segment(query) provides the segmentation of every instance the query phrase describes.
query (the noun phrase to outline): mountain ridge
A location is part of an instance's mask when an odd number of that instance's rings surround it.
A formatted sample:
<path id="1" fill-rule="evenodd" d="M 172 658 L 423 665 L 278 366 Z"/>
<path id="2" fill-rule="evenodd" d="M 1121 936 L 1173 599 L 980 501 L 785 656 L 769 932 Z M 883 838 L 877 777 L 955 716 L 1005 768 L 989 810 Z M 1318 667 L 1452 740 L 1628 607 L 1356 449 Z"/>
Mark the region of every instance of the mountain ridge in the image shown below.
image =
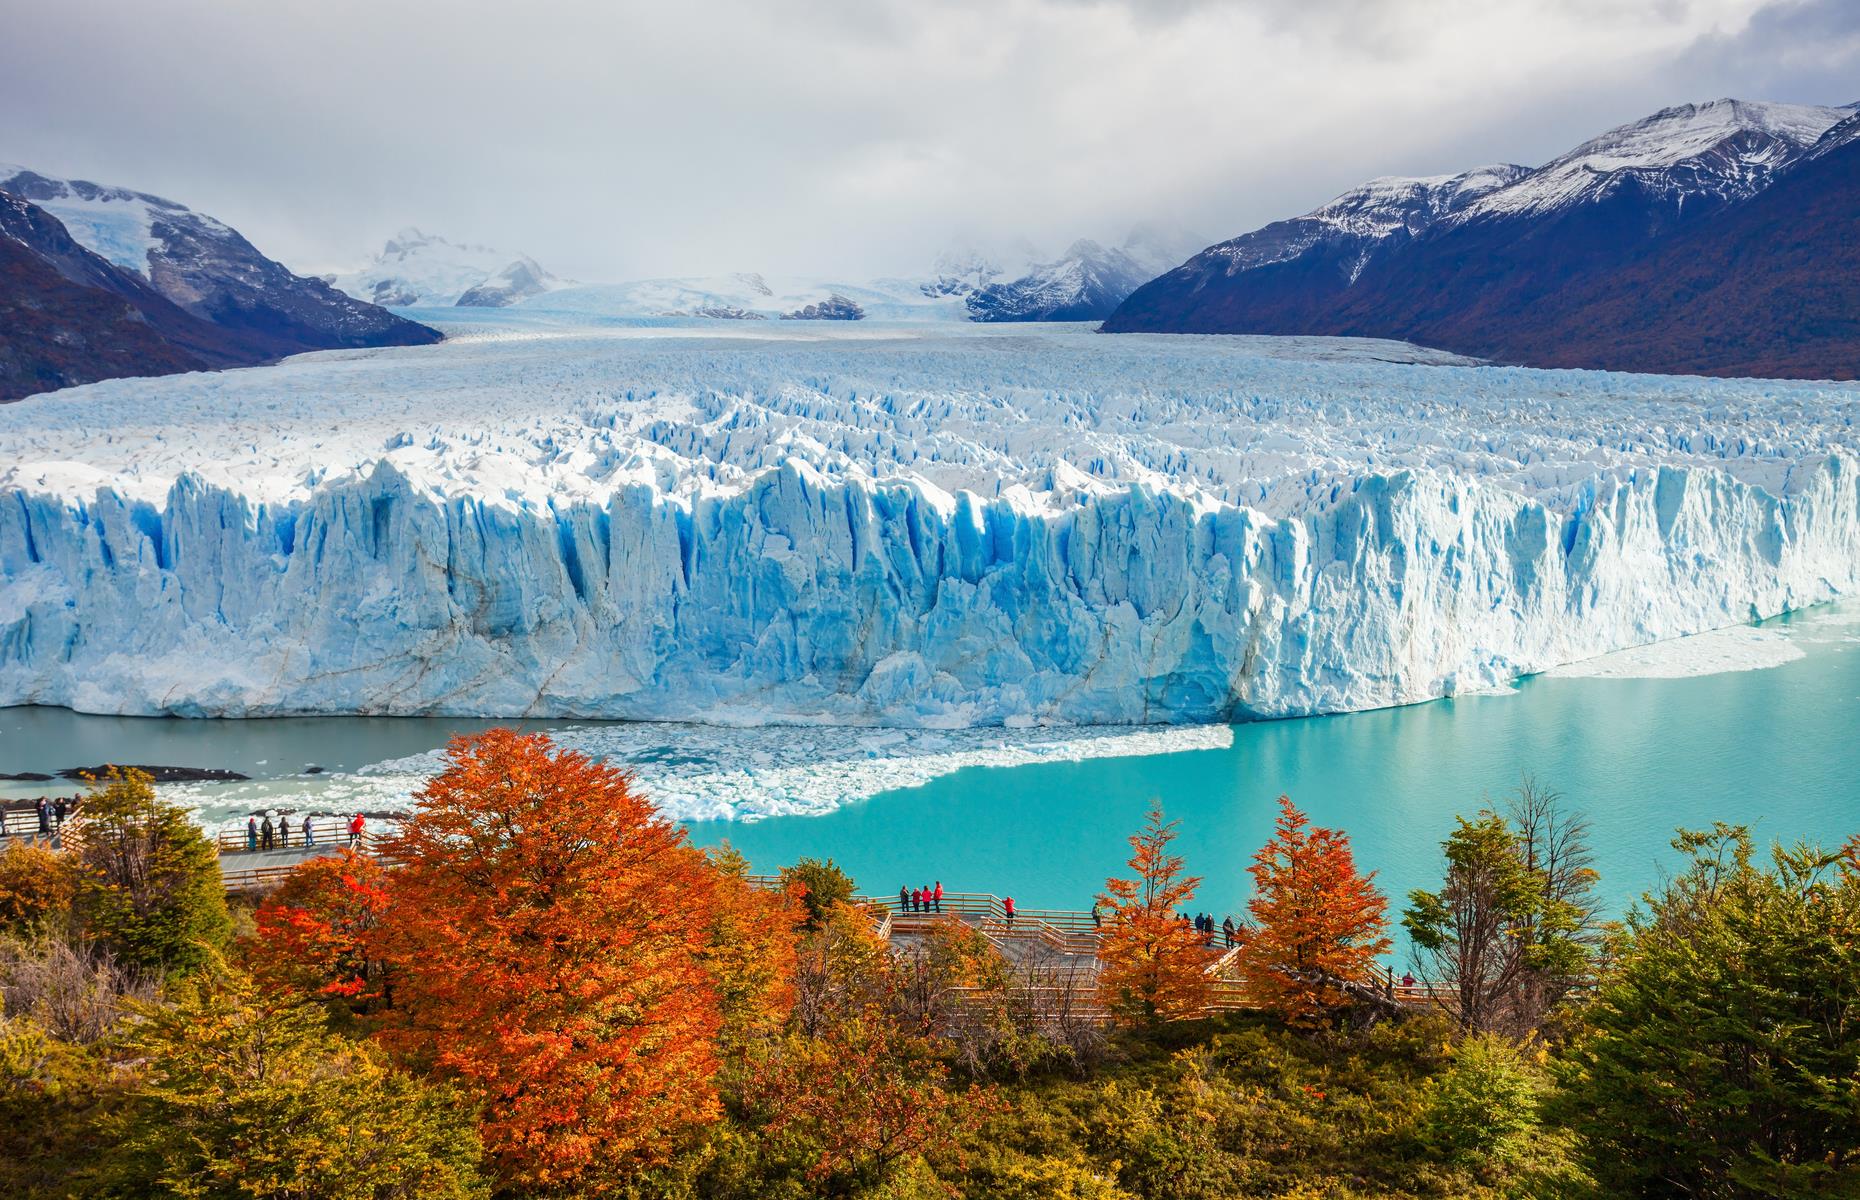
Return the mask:
<path id="1" fill-rule="evenodd" d="M 1287 226 L 1313 222 L 1327 208 L 1223 242 L 1136 290 L 1102 326 L 1108 332 L 1314 334 L 1397 338 L 1462 353 L 1532 365 L 1590 365 L 1677 373 L 1739 369 L 1717 355 L 1695 363 L 1678 346 L 1663 357 L 1646 345 L 1618 364 L 1600 352 L 1609 344 L 1599 328 L 1568 310 L 1574 299 L 1652 251 L 1650 247 L 1752 201 L 1792 168 L 1814 169 L 1816 149 L 1835 129 L 1856 130 L 1854 109 L 1722 100 L 1672 107 L 1605 133 L 1423 225 L 1364 244 L 1354 231 L 1321 231 L 1277 256 L 1247 262 L 1242 251 Z M 1781 353 L 1769 357 L 1778 370 L 1827 374 L 1841 370 L 1854 349 L 1837 339 L 1815 354 Z M 1598 339 L 1592 347 L 1552 346 L 1541 330 L 1553 325 L 1569 336 L 1588 327 Z M 1651 279 L 1642 303 L 1683 308 L 1687 298 Z M 1838 241 L 1842 231 L 1831 225 L 1823 236 Z M 1799 340 L 1822 336 L 1806 330 L 1790 334 Z M 1704 240 L 1692 239 L 1692 253 L 1703 253 Z"/>

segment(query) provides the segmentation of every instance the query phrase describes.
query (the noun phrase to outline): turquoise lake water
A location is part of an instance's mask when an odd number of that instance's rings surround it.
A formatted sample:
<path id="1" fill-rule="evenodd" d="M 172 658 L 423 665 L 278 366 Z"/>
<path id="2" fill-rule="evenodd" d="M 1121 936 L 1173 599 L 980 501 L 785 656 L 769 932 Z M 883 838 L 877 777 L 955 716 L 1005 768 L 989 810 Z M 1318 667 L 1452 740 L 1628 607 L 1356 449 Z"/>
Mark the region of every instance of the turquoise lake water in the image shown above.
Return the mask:
<path id="1" fill-rule="evenodd" d="M 946 888 L 1011 894 L 1025 906 L 1082 908 L 1128 855 L 1125 842 L 1154 798 L 1182 825 L 1178 847 L 1205 882 L 1196 909 L 1239 913 L 1248 894 L 1247 861 L 1270 833 L 1277 795 L 1288 792 L 1319 823 L 1343 827 L 1392 900 L 1439 879 L 1439 845 L 1455 818 L 1505 796 L 1527 770 L 1589 817 L 1603 894 L 1616 914 L 1679 862 L 1668 845 L 1676 826 L 1705 826 L 1718 819 L 1751 825 L 1761 839 L 1840 841 L 1860 828 L 1860 606 L 1850 604 L 1768 621 L 1759 629 L 1784 637 L 1801 655 L 1778 666 L 1683 678 L 1535 678 L 1508 694 L 1466 697 L 1367 713 L 1236 726 L 1230 749 L 959 771 L 915 788 L 879 794 L 824 815 L 691 824 L 700 844 L 728 839 L 765 871 L 807 855 L 835 858 L 874 894 L 940 879 Z M 298 795 L 366 765 L 422 752 L 493 722 L 446 719 L 346 718 L 210 721 L 82 716 L 61 709 L 0 709 L 0 771 L 45 770 L 104 761 L 228 767 L 256 777 L 237 794 Z M 73 789 L 67 784 L 8 784 L 0 796 Z M 314 780 L 299 773 L 311 762 L 332 772 Z"/>
<path id="2" fill-rule="evenodd" d="M 1439 881 L 1439 845 L 1456 817 L 1510 792 L 1527 770 L 1589 818 L 1602 893 L 1617 914 L 1680 862 L 1668 845 L 1675 829 L 1723 820 L 1750 825 L 1760 839 L 1841 841 L 1860 829 L 1860 651 L 1851 625 L 1829 622 L 1826 612 L 1777 619 L 1765 627 L 1787 629 L 1805 656 L 1779 666 L 1686 678 L 1534 678 L 1510 694 L 1467 697 L 1373 712 L 1237 726 L 1231 749 L 957 772 L 918 788 L 886 793 L 820 817 L 693 825 L 700 843 L 727 838 L 762 870 L 808 855 L 831 856 L 874 894 L 940 879 L 946 888 L 1010 894 L 1026 906 L 1082 908 L 1129 854 L 1124 838 L 1140 825 L 1151 798 L 1181 823 L 1177 847 L 1205 882 L 1194 906 L 1218 915 L 1241 910 L 1250 888 L 1243 868 L 1272 831 L 1278 794 L 1287 793 L 1319 823 L 1349 832 L 1359 860 L 1392 899 Z"/>

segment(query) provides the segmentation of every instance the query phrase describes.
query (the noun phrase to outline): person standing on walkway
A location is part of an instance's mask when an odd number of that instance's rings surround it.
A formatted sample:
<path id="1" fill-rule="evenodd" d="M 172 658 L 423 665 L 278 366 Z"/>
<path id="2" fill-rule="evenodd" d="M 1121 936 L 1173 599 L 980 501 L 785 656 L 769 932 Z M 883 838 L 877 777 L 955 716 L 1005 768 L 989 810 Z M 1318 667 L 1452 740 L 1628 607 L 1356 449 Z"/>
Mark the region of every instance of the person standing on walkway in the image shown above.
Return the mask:
<path id="1" fill-rule="evenodd" d="M 1090 910 L 1090 916 L 1094 929 L 1101 927 L 1102 913 L 1100 901 L 1094 900 Z"/>
<path id="2" fill-rule="evenodd" d="M 365 828 L 364 815 L 357 811 L 349 823 L 349 846 L 353 848 L 360 846 Z"/>
<path id="3" fill-rule="evenodd" d="M 910 896 L 908 886 L 901 885 L 899 892 L 899 912 L 908 912 L 910 909 Z"/>
<path id="4" fill-rule="evenodd" d="M 57 831 L 61 832 L 68 811 L 66 798 L 61 796 L 54 801 L 53 808 L 54 824 Z"/>
<path id="5" fill-rule="evenodd" d="M 1004 897 L 1003 904 L 1006 923 L 1011 929 L 1014 923 L 1016 914 L 1015 903 L 1012 896 Z"/>
<path id="6" fill-rule="evenodd" d="M 50 836 L 50 806 L 48 800 L 42 796 L 37 803 L 38 831 L 41 836 Z"/>
<path id="7" fill-rule="evenodd" d="M 943 888 L 939 880 L 935 882 L 933 894 L 933 903 L 936 912 L 940 914 L 942 910 Z"/>
<path id="8" fill-rule="evenodd" d="M 287 816 L 281 814 L 277 822 L 278 844 L 280 848 L 288 848 L 289 844 L 288 840 L 289 820 Z"/>
<path id="9" fill-rule="evenodd" d="M 304 847 L 314 847 L 315 841 L 311 815 L 306 814 L 302 821 L 302 839 Z"/>
<path id="10" fill-rule="evenodd" d="M 1230 914 L 1224 920 L 1222 925 L 1225 947 L 1231 949 L 1236 945 L 1236 932 L 1234 922 Z"/>
<path id="11" fill-rule="evenodd" d="M 275 840 L 275 830 L 268 811 L 264 816 L 260 826 L 260 851 L 270 851 L 274 848 Z"/>
<path id="12" fill-rule="evenodd" d="M 258 848 L 258 832 L 257 819 L 255 815 L 249 815 L 246 831 L 247 852 L 255 852 Z"/>

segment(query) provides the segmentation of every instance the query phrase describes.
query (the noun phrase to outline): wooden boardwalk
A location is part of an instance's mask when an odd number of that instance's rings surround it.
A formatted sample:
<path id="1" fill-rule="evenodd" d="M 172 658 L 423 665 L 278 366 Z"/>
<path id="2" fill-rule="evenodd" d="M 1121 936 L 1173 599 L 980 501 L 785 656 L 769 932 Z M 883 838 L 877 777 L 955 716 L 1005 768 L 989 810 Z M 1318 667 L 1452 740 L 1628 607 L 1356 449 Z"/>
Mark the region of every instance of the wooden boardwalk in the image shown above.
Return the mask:
<path id="1" fill-rule="evenodd" d="M 1089 911 L 1017 907 L 1010 921 L 1004 899 L 989 893 L 945 891 L 940 907 L 925 912 L 900 903 L 899 897 L 856 896 L 853 901 L 871 915 L 876 933 L 901 954 L 920 943 L 938 921 L 957 920 L 981 933 L 1011 967 L 1017 979 L 1017 993 L 1042 1010 L 1063 1011 L 1072 1019 L 1100 1023 L 1111 1018 L 1096 996 L 1101 927 Z M 295 867 L 311 858 L 336 853 L 347 844 L 346 822 L 332 820 L 330 839 L 315 825 L 315 844 L 249 852 L 243 830 L 226 831 L 219 836 L 221 873 L 228 893 L 259 896 L 275 888 Z M 1218 932 L 1207 942 L 1214 957 L 1207 968 L 1215 994 L 1209 1013 L 1255 1008 L 1236 972 L 1237 947 L 1227 948 Z M 1446 997 L 1439 989 L 1401 985 L 1390 971 L 1375 967 L 1372 977 L 1361 982 L 1394 1003 L 1411 1007 L 1429 1006 Z M 780 886 L 779 876 L 751 875 L 750 883 L 771 889 Z M 360 850 L 372 854 L 376 836 L 366 836 Z"/>

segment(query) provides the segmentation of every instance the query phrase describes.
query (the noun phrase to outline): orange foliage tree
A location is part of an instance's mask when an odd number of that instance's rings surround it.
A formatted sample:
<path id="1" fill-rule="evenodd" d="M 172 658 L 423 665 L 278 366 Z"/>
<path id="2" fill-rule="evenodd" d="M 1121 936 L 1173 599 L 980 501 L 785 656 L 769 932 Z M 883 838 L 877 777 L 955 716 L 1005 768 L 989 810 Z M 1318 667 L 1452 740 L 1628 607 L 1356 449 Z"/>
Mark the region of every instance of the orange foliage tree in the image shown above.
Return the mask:
<path id="1" fill-rule="evenodd" d="M 382 915 L 376 941 L 394 976 L 393 1007 L 379 1036 L 401 1059 L 462 1083 L 482 1102 L 481 1136 L 504 1186 L 519 1192 L 606 1192 L 671 1155 L 694 1128 L 717 1117 L 717 1040 L 723 1020 L 716 960 L 709 954 L 722 886 L 717 868 L 637 791 L 627 773 L 554 748 L 547 737 L 495 730 L 450 744 L 447 768 L 416 795 L 417 808 L 381 849 L 398 866 L 388 874 L 389 906 Z M 751 904 L 745 888 L 730 903 Z"/>
<path id="2" fill-rule="evenodd" d="M 376 860 L 346 847 L 338 855 L 313 858 L 296 866 L 256 911 L 256 935 L 245 943 L 246 962 L 256 979 L 268 985 L 295 990 L 336 1001 L 361 1014 L 381 1000 L 384 969 L 369 946 L 388 900 L 384 867 Z"/>
<path id="3" fill-rule="evenodd" d="M 1216 957 L 1201 934 L 1177 915 L 1194 895 L 1201 878 L 1183 875 L 1184 859 L 1168 852 L 1178 823 L 1165 821 L 1160 806 L 1151 807 L 1143 831 L 1131 837 L 1133 879 L 1109 878 L 1099 902 L 1105 911 L 1099 945 L 1099 993 L 1102 1001 L 1121 1022 L 1148 1024 L 1195 1015 L 1212 1001 L 1212 982 L 1206 970 Z"/>
<path id="4" fill-rule="evenodd" d="M 1255 925 L 1240 955 L 1240 968 L 1254 999 L 1294 1024 L 1316 1023 L 1329 1011 L 1351 1003 L 1342 983 L 1363 981 L 1373 961 L 1388 950 L 1386 901 L 1373 885 L 1373 875 L 1358 874 L 1347 835 L 1339 830 L 1316 827 L 1283 795 L 1274 837 L 1257 852 L 1251 867 L 1255 893 L 1248 905 Z"/>

